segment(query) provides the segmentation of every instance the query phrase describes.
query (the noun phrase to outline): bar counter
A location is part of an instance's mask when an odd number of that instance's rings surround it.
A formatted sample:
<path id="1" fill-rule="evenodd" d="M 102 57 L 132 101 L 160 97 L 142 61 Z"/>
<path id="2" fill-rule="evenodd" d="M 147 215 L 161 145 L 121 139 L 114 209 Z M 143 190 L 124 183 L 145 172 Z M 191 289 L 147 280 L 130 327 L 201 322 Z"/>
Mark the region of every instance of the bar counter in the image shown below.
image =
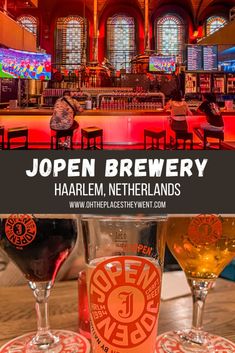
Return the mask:
<path id="1" fill-rule="evenodd" d="M 34 300 L 32 292 L 27 285 L 23 286 L 6 288 L 0 288 L 0 321 L 1 325 L 0 336 L 0 347 L 7 342 L 15 337 L 35 330 L 36 326 L 36 318 L 34 310 Z M 235 283 L 220 279 L 216 282 L 216 286 L 208 296 L 204 318 L 204 329 L 210 332 L 224 337 L 235 342 Z M 77 331 L 78 325 L 78 309 L 77 286 L 77 281 L 64 282 L 56 283 L 51 293 L 50 304 L 50 317 L 51 327 L 55 329 L 64 329 Z M 159 334 L 171 330 L 187 328 L 191 326 L 192 302 L 191 296 L 166 301 L 161 303 L 161 307 L 159 323 Z"/>
<path id="2" fill-rule="evenodd" d="M 104 144 L 111 145 L 134 145 L 143 144 L 144 129 L 151 129 L 153 128 L 161 130 L 166 129 L 169 138 L 170 132 L 168 120 L 169 114 L 163 111 L 113 111 L 91 110 L 87 110 L 75 118 L 79 123 L 80 127 L 74 137 L 75 145 L 80 145 L 80 130 L 85 127 L 92 126 L 96 126 L 103 129 L 104 135 Z M 4 126 L 6 130 L 14 127 L 27 126 L 29 130 L 29 142 L 30 146 L 39 145 L 48 146 L 50 142 L 50 130 L 49 123 L 52 110 L 48 109 L 42 110 L 0 110 L 0 125 Z M 235 112 L 224 112 L 223 115 L 225 126 L 225 138 L 226 142 L 235 141 Z M 187 118 L 189 129 L 191 132 L 193 127 L 205 121 L 205 116 L 196 114 Z M 194 137 L 195 142 L 198 142 L 197 136 Z"/>

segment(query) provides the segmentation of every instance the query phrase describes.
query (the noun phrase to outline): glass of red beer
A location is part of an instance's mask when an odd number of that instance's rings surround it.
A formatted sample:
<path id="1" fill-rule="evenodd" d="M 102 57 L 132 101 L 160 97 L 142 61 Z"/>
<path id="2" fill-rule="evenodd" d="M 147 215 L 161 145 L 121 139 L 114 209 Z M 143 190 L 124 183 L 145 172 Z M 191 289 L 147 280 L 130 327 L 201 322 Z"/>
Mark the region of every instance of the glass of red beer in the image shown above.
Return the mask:
<path id="1" fill-rule="evenodd" d="M 93 353 L 115 352 L 122 353 L 154 353 L 156 344 L 160 300 L 162 272 L 165 246 L 165 216 L 153 216 L 149 217 L 139 216 L 119 216 L 115 217 L 109 216 L 83 216 L 81 220 L 84 240 L 86 263 L 88 296 L 90 313 L 91 338 Z"/>
<path id="2" fill-rule="evenodd" d="M 38 329 L 36 335 L 26 335 L 14 341 L 13 345 L 17 346 L 18 352 L 22 343 L 22 352 L 51 352 L 55 353 L 63 352 L 64 345 L 64 341 L 70 339 L 70 343 L 74 342 L 74 352 L 80 352 L 78 344 L 76 344 L 76 334 L 58 330 L 54 332 L 50 330 L 48 316 L 48 299 L 57 274 L 60 268 L 71 252 L 75 245 L 77 238 L 77 218 L 72 215 L 41 215 L 19 214 L 11 215 L 0 215 L 0 247 L 18 267 L 23 273 L 28 281 L 36 300 L 36 308 Z M 9 347 L 1 351 L 8 352 L 12 351 L 9 343 Z"/>

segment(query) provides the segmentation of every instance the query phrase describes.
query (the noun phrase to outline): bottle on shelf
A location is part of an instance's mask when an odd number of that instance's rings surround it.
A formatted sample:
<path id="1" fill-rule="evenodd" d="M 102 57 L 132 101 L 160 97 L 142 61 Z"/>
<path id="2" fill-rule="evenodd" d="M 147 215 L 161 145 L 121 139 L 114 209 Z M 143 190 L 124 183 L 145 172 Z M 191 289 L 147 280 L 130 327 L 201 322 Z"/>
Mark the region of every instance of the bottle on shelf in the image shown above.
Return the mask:
<path id="1" fill-rule="evenodd" d="M 105 110 L 105 101 L 104 97 L 102 97 L 101 104 L 101 110 Z"/>
<path id="2" fill-rule="evenodd" d="M 110 103 L 110 108 L 108 109 L 113 110 L 114 110 L 114 99 L 112 96 Z"/>

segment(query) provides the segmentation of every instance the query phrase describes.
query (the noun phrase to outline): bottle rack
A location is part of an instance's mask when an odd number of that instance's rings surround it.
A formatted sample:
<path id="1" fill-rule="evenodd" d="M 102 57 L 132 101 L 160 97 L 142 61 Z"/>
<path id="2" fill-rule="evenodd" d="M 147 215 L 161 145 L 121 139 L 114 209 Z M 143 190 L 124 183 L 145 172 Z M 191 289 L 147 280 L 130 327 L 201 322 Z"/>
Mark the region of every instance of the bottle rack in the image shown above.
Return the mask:
<path id="1" fill-rule="evenodd" d="M 212 92 L 218 95 L 231 94 L 235 94 L 235 74 L 230 74 L 221 72 L 211 73 L 198 73 L 186 72 L 185 77 L 185 94 L 197 94 L 210 93 Z"/>
<path id="2" fill-rule="evenodd" d="M 43 104 L 41 105 L 48 107 L 53 107 L 57 99 L 63 96 L 64 91 L 68 90 L 67 89 L 57 88 L 58 89 L 53 88 L 52 89 L 48 89 L 44 90 L 43 95 Z M 81 96 L 80 95 L 78 101 L 83 101 L 91 98 L 90 94 L 86 92 L 83 92 Z"/>
<path id="3" fill-rule="evenodd" d="M 186 94 L 191 93 L 197 93 L 197 74 L 191 73 L 186 73 L 185 80 L 185 92 Z"/>
<path id="4" fill-rule="evenodd" d="M 210 93 L 211 91 L 211 74 L 199 74 L 199 89 L 200 93 Z"/>
<path id="5" fill-rule="evenodd" d="M 226 92 L 225 81 L 225 76 L 220 74 L 215 74 L 213 78 L 213 91 L 214 93 L 223 94 Z"/>
<path id="6" fill-rule="evenodd" d="M 227 93 L 230 94 L 234 94 L 235 92 L 235 76 L 233 75 L 229 75 L 227 78 Z"/>
<path id="7" fill-rule="evenodd" d="M 97 107 L 103 110 L 159 110 L 163 109 L 165 105 L 165 95 L 162 93 L 132 93 L 118 94 L 115 93 L 111 94 L 99 94 L 97 97 Z"/>

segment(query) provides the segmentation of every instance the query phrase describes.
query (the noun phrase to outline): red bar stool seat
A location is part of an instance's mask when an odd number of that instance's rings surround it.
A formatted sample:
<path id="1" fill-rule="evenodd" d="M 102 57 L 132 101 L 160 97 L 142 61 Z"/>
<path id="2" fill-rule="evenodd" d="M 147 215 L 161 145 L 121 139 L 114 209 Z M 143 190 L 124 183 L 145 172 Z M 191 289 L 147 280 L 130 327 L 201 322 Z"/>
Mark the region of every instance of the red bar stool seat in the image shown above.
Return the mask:
<path id="1" fill-rule="evenodd" d="M 190 143 L 190 148 L 192 151 L 193 147 L 193 134 L 192 132 L 182 131 L 175 131 L 175 145 L 176 146 L 171 146 L 177 150 L 178 149 L 179 149 L 180 144 L 180 140 L 183 141 L 183 149 L 186 149 L 187 143 L 188 140 Z M 173 140 L 171 136 L 171 141 Z M 172 141 L 171 144 L 172 145 Z"/>
<path id="2" fill-rule="evenodd" d="M 0 126 L 0 135 L 1 139 L 0 148 L 1 149 L 3 150 L 5 146 L 4 145 L 4 133 L 5 131 L 4 126 Z"/>
<path id="3" fill-rule="evenodd" d="M 222 143 L 224 140 L 224 131 L 214 131 L 204 130 L 204 149 L 210 149 L 210 147 L 207 147 L 207 139 L 210 138 L 216 139 L 220 141 L 218 141 L 218 146 L 220 150 L 222 147 Z"/>
<path id="4" fill-rule="evenodd" d="M 164 151 L 166 148 L 166 130 L 160 130 L 162 131 L 157 130 L 153 130 L 145 129 L 144 132 L 144 148 L 145 150 L 150 149 L 154 150 L 156 149 L 158 150 L 162 148 L 160 148 L 161 142 L 161 140 L 163 140 L 163 144 L 162 144 Z M 150 139 L 150 146 L 148 149 L 147 145 L 148 147 L 148 139 Z"/>
<path id="5" fill-rule="evenodd" d="M 90 126 L 92 127 L 89 127 L 81 129 L 81 149 L 83 150 L 85 149 L 90 150 L 103 149 L 103 130 L 98 127 L 94 126 Z M 92 141 L 93 139 L 93 143 L 92 145 Z M 98 138 L 98 142 L 97 140 Z"/>
<path id="6" fill-rule="evenodd" d="M 23 149 L 28 149 L 28 128 L 24 126 L 22 127 L 17 127 L 8 129 L 7 134 L 7 149 L 20 149 L 25 150 Z M 19 140 L 20 138 L 20 142 Z"/>
<path id="7" fill-rule="evenodd" d="M 69 141 L 69 145 L 65 148 L 68 149 L 73 149 L 73 136 L 74 130 L 55 130 L 51 129 L 51 149 L 56 149 L 56 150 L 60 149 L 61 144 L 67 140 L 68 139 Z"/>

